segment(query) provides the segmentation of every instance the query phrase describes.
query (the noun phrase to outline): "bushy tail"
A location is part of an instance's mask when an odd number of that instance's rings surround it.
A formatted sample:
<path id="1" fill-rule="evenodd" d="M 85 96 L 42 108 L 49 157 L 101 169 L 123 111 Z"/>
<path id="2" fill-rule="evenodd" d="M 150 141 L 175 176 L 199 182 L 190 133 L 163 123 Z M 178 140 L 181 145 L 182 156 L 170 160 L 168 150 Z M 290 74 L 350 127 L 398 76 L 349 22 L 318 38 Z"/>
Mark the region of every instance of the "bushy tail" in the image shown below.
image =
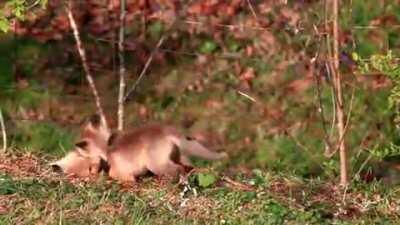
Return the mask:
<path id="1" fill-rule="evenodd" d="M 228 157 L 226 156 L 228 155 L 224 152 L 218 153 L 220 152 L 214 152 L 208 149 L 198 142 L 199 141 L 193 140 L 189 140 L 185 138 L 175 137 L 177 136 L 172 136 L 171 139 L 182 151 L 182 152 L 192 156 L 210 160 L 216 160 L 224 158 Z"/>

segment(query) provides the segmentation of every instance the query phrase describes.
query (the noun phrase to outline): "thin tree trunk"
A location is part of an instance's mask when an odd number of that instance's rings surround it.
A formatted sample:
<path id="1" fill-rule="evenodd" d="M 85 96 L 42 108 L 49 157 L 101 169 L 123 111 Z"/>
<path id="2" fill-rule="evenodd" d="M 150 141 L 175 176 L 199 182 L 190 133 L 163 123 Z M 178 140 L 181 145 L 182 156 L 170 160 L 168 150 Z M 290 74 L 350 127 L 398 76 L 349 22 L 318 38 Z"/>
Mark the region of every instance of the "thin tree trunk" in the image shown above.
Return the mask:
<path id="1" fill-rule="evenodd" d="M 124 122 L 124 99 L 126 83 L 125 80 L 125 75 L 124 54 L 124 32 L 126 9 L 126 0 L 121 0 L 120 5 L 120 18 L 119 39 L 118 45 L 119 63 L 119 82 L 120 80 L 119 86 L 118 107 L 118 130 L 121 131 L 123 130 Z"/>
<path id="2" fill-rule="evenodd" d="M 4 117 L 3 116 L 1 108 L 0 111 L 0 124 L 2 135 L 3 144 L 2 151 L 5 152 L 7 148 L 7 138 L 6 129 L 4 121 Z"/>
<path id="3" fill-rule="evenodd" d="M 101 103 L 99 95 L 94 82 L 93 77 L 89 68 L 86 55 L 85 50 L 81 41 L 81 40 L 78 28 L 74 17 L 72 11 L 72 0 L 68 2 L 67 12 L 71 28 L 72 28 L 73 32 L 73 33 L 77 47 L 82 63 L 86 76 L 86 78 L 89 84 L 89 86 L 93 94 L 96 106 L 99 114 L 104 125 L 108 130 L 108 125 L 106 121 L 104 112 Z"/>
<path id="4" fill-rule="evenodd" d="M 338 4 L 338 0 L 333 0 L 333 4 L 332 8 L 333 12 L 333 51 L 334 71 L 333 76 L 334 74 L 333 84 L 336 91 L 336 99 L 337 123 L 339 142 L 340 168 L 340 185 L 347 185 L 348 181 L 347 155 L 347 151 L 344 138 L 345 134 L 345 130 L 344 121 L 345 123 L 343 104 L 343 95 L 342 90 L 341 77 L 339 65 L 339 44 L 338 21 L 338 13 L 339 9 Z"/>

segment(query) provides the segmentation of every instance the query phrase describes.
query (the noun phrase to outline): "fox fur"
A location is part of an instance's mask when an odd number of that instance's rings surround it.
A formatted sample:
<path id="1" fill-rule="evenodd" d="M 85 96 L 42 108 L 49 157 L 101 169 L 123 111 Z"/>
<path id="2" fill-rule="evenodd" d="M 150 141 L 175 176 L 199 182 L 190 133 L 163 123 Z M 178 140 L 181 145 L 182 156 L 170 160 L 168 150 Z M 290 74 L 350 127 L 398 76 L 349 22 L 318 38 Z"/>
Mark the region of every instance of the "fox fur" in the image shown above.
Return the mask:
<path id="1" fill-rule="evenodd" d="M 75 145 L 75 149 L 70 152 L 62 159 L 52 164 L 54 168 L 68 174 L 73 173 L 79 176 L 85 176 L 97 173 L 102 170 L 106 171 L 111 178 L 121 181 L 135 182 L 137 177 L 149 172 L 159 176 L 173 176 L 184 171 L 185 168 L 191 167 L 190 156 L 211 160 L 217 160 L 227 157 L 227 153 L 220 153 L 211 151 L 192 138 L 186 137 L 173 127 L 164 125 L 156 124 L 147 125 L 121 133 L 110 134 L 97 118 L 93 118 L 84 126 L 80 141 Z"/>
<path id="2" fill-rule="evenodd" d="M 184 136 L 178 132 L 174 127 L 154 124 L 148 125 L 126 132 L 115 138 L 107 153 L 107 161 L 110 167 L 109 176 L 117 180 L 124 181 L 135 181 L 135 178 L 149 171 L 159 176 L 166 175 L 175 175 L 184 171 L 184 167 L 191 167 L 189 156 L 193 156 L 210 160 L 217 160 L 226 157 L 226 153 L 218 153 L 209 150 L 195 140 Z"/>

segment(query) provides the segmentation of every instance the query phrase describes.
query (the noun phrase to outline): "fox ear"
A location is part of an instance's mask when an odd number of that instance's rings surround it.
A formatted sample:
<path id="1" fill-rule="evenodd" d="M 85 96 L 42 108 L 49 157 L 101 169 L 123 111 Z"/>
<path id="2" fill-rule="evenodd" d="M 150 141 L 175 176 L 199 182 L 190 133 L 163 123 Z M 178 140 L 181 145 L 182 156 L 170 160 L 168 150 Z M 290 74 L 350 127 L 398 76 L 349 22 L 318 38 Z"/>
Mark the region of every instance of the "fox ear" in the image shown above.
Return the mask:
<path id="1" fill-rule="evenodd" d="M 195 138 L 190 136 L 186 136 L 185 139 L 189 141 L 197 140 Z"/>
<path id="2" fill-rule="evenodd" d="M 107 144 L 109 146 L 113 145 L 114 144 L 117 137 L 118 137 L 118 133 L 112 133 L 109 138 Z"/>
<path id="3" fill-rule="evenodd" d="M 87 145 L 88 147 L 88 142 L 86 141 L 80 141 L 82 142 L 75 143 L 75 146 L 83 150 L 86 150 Z"/>
<path id="4" fill-rule="evenodd" d="M 93 127 L 98 128 L 101 124 L 101 118 L 99 114 L 95 114 L 91 116 L 90 115 L 89 121 Z"/>

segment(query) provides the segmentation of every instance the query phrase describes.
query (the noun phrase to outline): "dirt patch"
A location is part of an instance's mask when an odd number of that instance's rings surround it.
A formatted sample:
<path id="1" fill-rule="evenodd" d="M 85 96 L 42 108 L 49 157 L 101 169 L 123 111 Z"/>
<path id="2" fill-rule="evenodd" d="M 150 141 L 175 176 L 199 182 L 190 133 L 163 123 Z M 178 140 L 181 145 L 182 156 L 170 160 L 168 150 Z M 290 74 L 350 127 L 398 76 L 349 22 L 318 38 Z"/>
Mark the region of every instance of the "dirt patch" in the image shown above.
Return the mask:
<path id="1" fill-rule="evenodd" d="M 9 213 L 11 209 L 10 208 L 11 204 L 10 203 L 15 196 L 13 195 L 0 195 L 0 215 L 3 215 Z"/>
<path id="2" fill-rule="evenodd" d="M 0 153 L 0 173 L 6 174 L 14 178 L 20 179 L 33 178 L 38 179 L 42 179 L 52 181 L 64 180 L 76 185 L 85 182 L 92 182 L 96 180 L 93 178 L 81 178 L 74 176 L 66 176 L 52 171 L 51 167 L 48 165 L 50 161 L 49 161 L 43 157 L 35 155 L 31 153 Z"/>
<path id="3" fill-rule="evenodd" d="M 8 174 L 14 177 L 41 177 L 44 175 L 49 173 L 49 168 L 45 168 L 40 162 L 38 158 L 34 155 L 29 153 L 21 154 L 17 154 L 13 155 L 5 153 L 0 153 L 0 172 Z"/>

